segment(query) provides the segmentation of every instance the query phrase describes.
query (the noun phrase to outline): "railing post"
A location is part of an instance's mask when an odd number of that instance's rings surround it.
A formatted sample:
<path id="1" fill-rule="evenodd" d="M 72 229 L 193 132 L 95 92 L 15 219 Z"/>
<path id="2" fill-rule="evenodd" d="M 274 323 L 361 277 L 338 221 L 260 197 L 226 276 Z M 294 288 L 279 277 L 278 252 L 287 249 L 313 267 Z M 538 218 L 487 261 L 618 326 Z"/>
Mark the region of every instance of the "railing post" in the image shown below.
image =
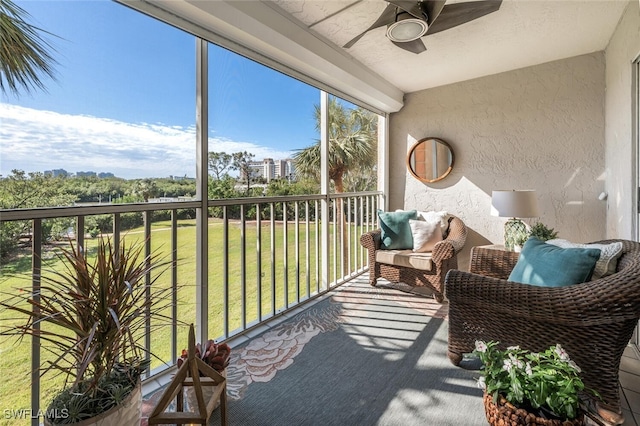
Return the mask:
<path id="1" fill-rule="evenodd" d="M 310 298 L 311 296 L 310 271 L 310 222 L 310 214 L 309 210 L 310 208 L 308 199 L 305 202 L 305 249 L 306 253 L 305 260 L 305 273 L 306 287 L 307 297 Z"/>
<path id="2" fill-rule="evenodd" d="M 151 274 L 150 270 L 151 254 L 151 226 L 152 212 L 146 210 L 143 214 L 144 233 L 145 237 L 144 242 L 145 246 L 144 250 L 145 254 L 146 263 L 145 267 L 147 271 L 145 275 L 145 300 L 147 303 L 145 310 L 145 347 L 146 351 L 145 358 L 149 362 L 151 358 L 151 314 L 150 316 L 151 308 L 150 300 L 151 298 Z M 150 371 L 150 366 L 146 373 L 148 377 Z"/>
<path id="3" fill-rule="evenodd" d="M 247 288 L 246 284 L 247 280 L 246 269 L 246 219 L 245 204 L 240 204 L 240 215 L 241 219 L 240 228 L 240 264 L 241 298 L 241 303 L 242 329 L 246 329 L 247 319 Z"/>
<path id="4" fill-rule="evenodd" d="M 113 219 L 113 246 L 117 248 L 120 247 L 120 240 L 121 222 L 121 218 L 120 213 L 115 213 Z M 116 253 L 118 253 L 118 250 L 116 250 Z"/>
<path id="5" fill-rule="evenodd" d="M 36 304 L 40 301 L 41 278 L 42 264 L 42 219 L 34 219 L 32 225 L 32 298 Z M 31 357 L 31 406 L 32 412 L 38 413 L 40 409 L 40 370 L 41 364 L 40 339 L 39 334 L 40 326 L 40 322 L 33 322 L 32 328 L 39 331 L 33 334 L 32 338 Z M 39 416 L 32 416 L 31 422 L 32 426 L 39 426 Z M 34 313 L 38 312 L 39 308 L 33 304 L 32 309 Z"/>
<path id="6" fill-rule="evenodd" d="M 270 254 L 271 269 L 270 267 L 271 275 L 271 312 L 274 317 L 276 314 L 277 307 L 276 303 L 277 299 L 276 290 L 276 272 L 277 272 L 275 267 L 276 263 L 276 220 L 275 203 L 271 201 L 270 206 L 270 248 L 271 256 Z"/>
<path id="7" fill-rule="evenodd" d="M 172 297 L 171 330 L 172 330 L 171 345 L 172 350 L 171 359 L 173 364 L 175 364 L 178 356 L 177 335 L 178 302 L 177 293 L 177 283 L 178 279 L 177 272 L 177 268 L 178 262 L 177 253 L 178 231 L 177 233 L 178 223 L 177 217 L 179 212 L 174 208 L 171 212 L 171 275 Z"/>
<path id="8" fill-rule="evenodd" d="M 257 286 L 256 290 L 257 294 L 256 298 L 257 300 L 257 317 L 258 321 L 262 321 L 263 317 L 262 308 L 262 244 L 261 208 L 261 204 L 257 202 L 256 207 L 256 249 L 257 267 L 256 276 Z"/>
<path id="9" fill-rule="evenodd" d="M 75 233 L 76 245 L 81 247 L 84 249 L 85 242 L 84 241 L 85 218 L 84 216 L 77 216 L 76 223 L 76 229 Z"/>
<path id="10" fill-rule="evenodd" d="M 288 238 L 288 213 L 287 211 L 288 207 L 287 202 L 282 202 L 283 216 L 283 268 L 284 272 L 283 277 L 283 283 L 284 311 L 289 307 L 289 282 L 288 277 L 289 273 L 289 269 Z"/>
<path id="11" fill-rule="evenodd" d="M 224 205 L 223 208 L 223 247 L 222 251 L 223 259 L 223 276 L 224 310 L 224 333 L 225 337 L 229 337 L 230 331 L 229 325 L 230 319 L 230 314 L 229 303 L 230 299 L 229 284 L 229 227 L 228 206 Z"/>
<path id="12" fill-rule="evenodd" d="M 299 238 L 300 228 L 299 207 L 299 203 L 297 200 L 294 205 L 295 218 L 295 222 L 294 231 L 295 232 L 294 239 L 295 248 L 294 249 L 295 263 L 295 267 L 296 299 L 296 303 L 300 303 L 300 250 L 299 245 L 300 241 Z"/>

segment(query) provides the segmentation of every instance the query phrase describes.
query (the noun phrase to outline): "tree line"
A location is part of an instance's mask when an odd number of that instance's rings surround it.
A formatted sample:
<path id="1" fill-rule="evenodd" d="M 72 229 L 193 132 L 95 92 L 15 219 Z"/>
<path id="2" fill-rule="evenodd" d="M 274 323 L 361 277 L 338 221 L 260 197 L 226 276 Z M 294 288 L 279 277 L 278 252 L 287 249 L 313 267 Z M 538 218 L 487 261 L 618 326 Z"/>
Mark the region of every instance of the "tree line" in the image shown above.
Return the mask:
<path id="1" fill-rule="evenodd" d="M 43 207 L 69 206 L 86 203 L 105 203 L 120 204 L 146 202 L 155 197 L 179 197 L 190 198 L 195 195 L 195 180 L 191 179 L 174 180 L 169 178 L 155 178 L 135 179 L 57 176 L 48 175 L 38 172 L 25 172 L 21 170 L 13 170 L 7 177 L 0 177 L 0 209 L 23 209 Z M 209 199 L 236 198 L 269 195 L 289 195 L 317 193 L 315 185 L 307 181 L 295 182 L 272 180 L 266 188 L 246 188 L 238 185 L 238 180 L 227 175 L 218 180 L 209 175 Z M 5 258 L 16 252 L 21 243 L 27 244 L 31 229 L 31 221 L 0 222 L 0 257 Z M 57 218 L 43 221 L 43 241 L 47 242 L 65 238 L 67 230 L 75 226 L 75 218 Z M 110 232 L 113 228 L 113 215 L 92 215 L 85 218 L 86 232 L 93 236 L 103 232 Z M 142 212 L 132 212 L 120 214 L 122 231 L 143 225 Z M 178 219 L 188 219 L 195 218 L 195 211 L 191 209 L 181 209 L 178 213 Z M 170 218 L 170 211 L 157 211 L 153 213 L 153 221 L 166 220 Z M 210 217 L 221 217 L 222 211 L 218 208 L 210 208 Z M 226 213 L 232 217 L 239 217 L 239 208 L 232 208 Z"/>

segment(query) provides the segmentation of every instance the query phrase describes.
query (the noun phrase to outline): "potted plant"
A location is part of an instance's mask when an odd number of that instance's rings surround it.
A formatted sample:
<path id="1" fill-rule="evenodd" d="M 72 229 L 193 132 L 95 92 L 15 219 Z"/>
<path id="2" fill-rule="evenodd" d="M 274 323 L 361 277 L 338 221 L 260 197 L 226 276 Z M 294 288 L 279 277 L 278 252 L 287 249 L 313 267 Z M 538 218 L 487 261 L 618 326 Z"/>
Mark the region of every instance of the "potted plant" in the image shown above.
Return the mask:
<path id="1" fill-rule="evenodd" d="M 547 227 L 547 226 L 540 222 L 538 222 L 532 226 L 529 233 L 529 237 L 535 237 L 541 241 L 545 241 L 553 239 L 557 237 L 558 233 L 552 228 Z"/>
<path id="2" fill-rule="evenodd" d="M 140 376 L 149 366 L 142 337 L 146 331 L 145 324 L 147 317 L 152 316 L 157 325 L 164 317 L 160 312 L 171 304 L 170 289 L 153 285 L 171 262 L 155 255 L 143 256 L 144 244 L 126 245 L 124 241 L 116 248 L 107 237 L 99 237 L 95 256 L 86 254 L 82 246 L 76 246 L 70 241 L 70 247 L 62 249 L 57 255 L 63 265 L 61 269 L 42 274 L 40 289 L 33 292 L 6 295 L 0 306 L 26 317 L 26 323 L 17 326 L 13 324 L 3 327 L 0 334 L 20 337 L 38 335 L 45 350 L 52 355 L 42 374 L 55 371 L 66 376 L 65 389 L 54 397 L 45 413 L 56 417 L 45 417 L 45 424 L 94 424 L 99 418 L 102 425 L 112 424 L 104 417 L 116 411 L 119 425 L 139 423 L 141 414 Z M 40 330 L 39 324 L 51 325 Z M 122 409 L 129 409 L 131 413 L 121 413 Z"/>
<path id="3" fill-rule="evenodd" d="M 579 394 L 586 389 L 579 375 L 580 369 L 559 344 L 539 353 L 523 350 L 516 346 L 501 351 L 498 347 L 498 342 L 487 342 L 477 341 L 474 353 L 478 355 L 483 364 L 482 370 L 484 374 L 478 381 L 479 386 L 485 390 L 484 402 L 487 419 L 491 425 L 498 425 L 501 421 L 507 424 L 579 425 L 584 424 L 584 414 L 580 409 Z"/>
<path id="4" fill-rule="evenodd" d="M 195 355 L 215 370 L 226 378 L 226 368 L 229 363 L 231 348 L 226 343 L 218 344 L 213 340 L 208 340 L 204 345 L 204 350 L 199 342 L 196 346 Z M 193 387 L 185 387 L 185 394 L 190 407 L 197 407 L 197 401 Z M 204 398 L 207 403 L 212 397 L 215 391 L 216 386 L 203 387 L 203 392 Z M 188 359 L 188 351 L 183 349 L 180 357 L 177 361 L 177 367 L 180 368 L 183 363 Z M 214 410 L 219 404 L 218 400 L 214 405 Z"/>

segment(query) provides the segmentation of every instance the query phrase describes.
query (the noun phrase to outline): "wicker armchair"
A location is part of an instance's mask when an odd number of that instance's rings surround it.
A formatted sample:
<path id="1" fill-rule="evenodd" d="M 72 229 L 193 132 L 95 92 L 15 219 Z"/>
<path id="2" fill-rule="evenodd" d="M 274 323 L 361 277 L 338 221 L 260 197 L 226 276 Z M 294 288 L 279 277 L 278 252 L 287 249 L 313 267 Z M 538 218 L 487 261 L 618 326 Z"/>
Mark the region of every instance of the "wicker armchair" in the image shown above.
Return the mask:
<path id="1" fill-rule="evenodd" d="M 586 386 L 597 391 L 603 399 L 598 404 L 601 417 L 604 411 L 614 425 L 622 421 L 620 406 L 618 375 L 621 358 L 640 316 L 640 243 L 623 240 L 607 240 L 599 243 L 623 242 L 623 252 L 614 274 L 587 283 L 556 288 L 534 286 L 506 281 L 517 260 L 519 254 L 490 248 L 474 247 L 471 252 L 470 273 L 452 269 L 446 277 L 446 293 L 449 300 L 449 328 L 448 355 L 453 364 L 460 365 L 463 354 L 473 352 L 475 340 L 499 341 L 502 347 L 517 345 L 530 350 L 541 351 L 559 342 L 582 369 L 581 376 Z"/>
<path id="2" fill-rule="evenodd" d="M 369 275 L 370 273 L 369 283 L 375 287 L 378 278 L 384 278 L 395 283 L 401 282 L 413 286 L 426 286 L 433 290 L 435 299 L 440 303 L 444 300 L 444 278 L 449 269 L 457 269 L 457 255 L 464 245 L 466 240 L 467 228 L 461 219 L 451 215 L 449 219 L 449 226 L 444 240 L 436 244 L 431 256 L 432 265 L 431 270 L 424 270 L 384 263 L 376 262 L 376 251 L 380 249 L 381 233 L 380 229 L 363 234 L 360 239 L 361 245 L 368 249 Z"/>

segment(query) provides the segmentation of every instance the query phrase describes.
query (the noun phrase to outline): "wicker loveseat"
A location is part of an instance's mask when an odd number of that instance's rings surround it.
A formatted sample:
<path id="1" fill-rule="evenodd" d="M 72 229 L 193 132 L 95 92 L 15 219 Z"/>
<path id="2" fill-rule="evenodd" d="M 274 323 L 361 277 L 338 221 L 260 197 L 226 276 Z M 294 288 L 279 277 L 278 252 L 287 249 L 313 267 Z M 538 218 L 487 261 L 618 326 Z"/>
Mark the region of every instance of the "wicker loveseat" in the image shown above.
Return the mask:
<path id="1" fill-rule="evenodd" d="M 450 215 L 448 221 L 449 225 L 443 240 L 437 243 L 431 253 L 421 255 L 419 261 L 415 262 L 411 261 L 411 250 L 399 251 L 381 250 L 381 229 L 376 230 L 363 234 L 360 239 L 361 245 L 368 250 L 369 274 L 369 283 L 375 287 L 378 278 L 383 278 L 395 283 L 401 282 L 413 286 L 425 286 L 433 290 L 435 299 L 441 303 L 444 299 L 444 278 L 448 270 L 457 268 L 457 255 L 466 242 L 467 228 L 461 219 Z M 413 267 L 407 266 L 410 263 Z"/>
<path id="2" fill-rule="evenodd" d="M 606 412 L 612 424 L 621 423 L 618 375 L 621 358 L 640 316 L 640 243 L 623 240 L 609 240 L 597 242 L 604 244 L 621 241 L 623 245 L 622 254 L 618 261 L 615 273 L 596 280 L 564 287 L 542 287 L 506 281 L 518 258 L 518 253 L 474 246 L 471 252 L 470 272 L 451 270 L 446 277 L 446 292 L 449 303 L 449 325 L 448 356 L 455 365 L 459 365 L 465 353 L 473 352 L 475 340 L 499 341 L 503 347 L 517 345 L 530 350 L 541 351 L 559 342 L 582 369 L 581 376 L 586 386 L 597 391 L 603 400 L 598 403 L 601 415 Z"/>

